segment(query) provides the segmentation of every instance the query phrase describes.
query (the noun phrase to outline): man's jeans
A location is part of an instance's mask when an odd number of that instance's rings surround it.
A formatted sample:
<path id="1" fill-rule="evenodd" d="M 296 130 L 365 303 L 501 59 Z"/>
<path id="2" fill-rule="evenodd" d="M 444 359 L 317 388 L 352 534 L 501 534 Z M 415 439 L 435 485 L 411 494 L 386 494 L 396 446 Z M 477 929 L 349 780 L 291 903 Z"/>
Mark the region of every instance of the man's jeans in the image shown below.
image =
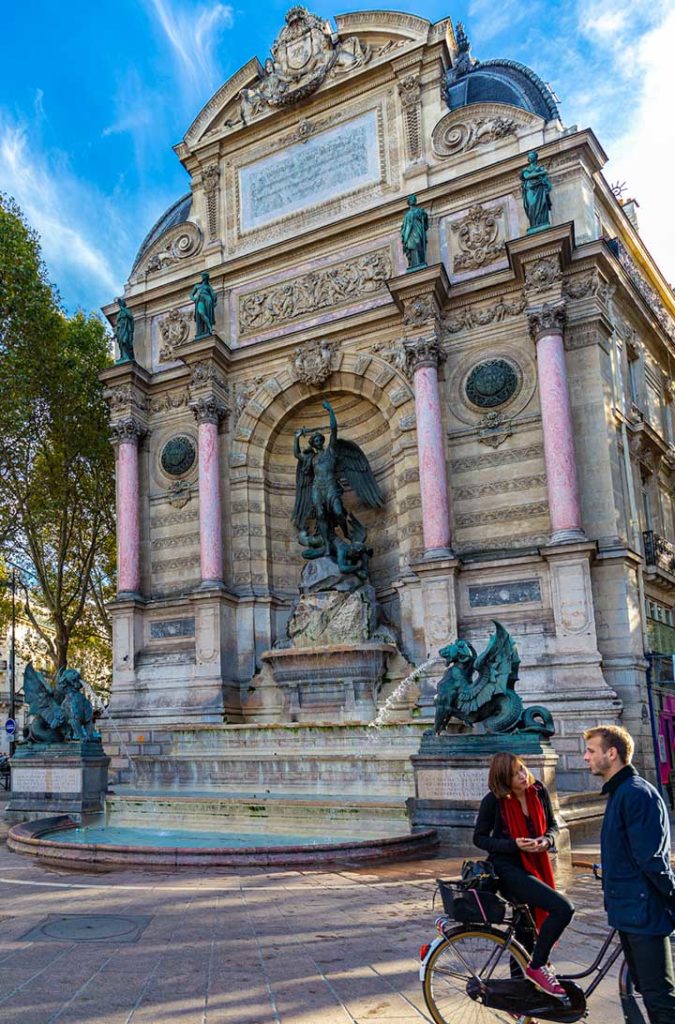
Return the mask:
<path id="1" fill-rule="evenodd" d="M 675 1020 L 675 980 L 670 941 L 669 937 L 637 934 L 618 931 L 623 949 L 635 987 L 641 993 L 649 1018 L 650 1024 L 673 1024 Z"/>

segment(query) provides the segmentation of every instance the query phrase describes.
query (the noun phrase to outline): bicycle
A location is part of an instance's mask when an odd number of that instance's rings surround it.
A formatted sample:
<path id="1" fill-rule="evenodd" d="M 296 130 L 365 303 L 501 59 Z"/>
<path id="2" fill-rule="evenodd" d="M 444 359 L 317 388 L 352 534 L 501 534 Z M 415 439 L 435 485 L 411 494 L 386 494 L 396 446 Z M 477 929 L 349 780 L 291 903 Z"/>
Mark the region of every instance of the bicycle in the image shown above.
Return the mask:
<path id="1" fill-rule="evenodd" d="M 436 1024 L 535 1024 L 539 1021 L 554 1021 L 571 1024 L 587 1016 L 587 1001 L 623 952 L 615 929 L 610 929 L 594 961 L 586 970 L 572 974 L 558 974 L 558 979 L 568 995 L 565 1001 L 540 992 L 526 977 L 524 972 L 530 954 L 515 937 L 517 930 L 535 928 L 528 905 L 509 903 L 493 892 L 482 891 L 460 879 L 450 881 L 436 880 L 446 914 L 435 919 L 439 937 L 420 948 L 420 974 L 426 1006 Z M 625 959 L 619 974 L 619 993 L 625 1024 L 645 1024 Z M 576 982 L 596 974 L 585 990 Z M 598 865 L 593 865 L 593 874 L 599 880 Z"/>

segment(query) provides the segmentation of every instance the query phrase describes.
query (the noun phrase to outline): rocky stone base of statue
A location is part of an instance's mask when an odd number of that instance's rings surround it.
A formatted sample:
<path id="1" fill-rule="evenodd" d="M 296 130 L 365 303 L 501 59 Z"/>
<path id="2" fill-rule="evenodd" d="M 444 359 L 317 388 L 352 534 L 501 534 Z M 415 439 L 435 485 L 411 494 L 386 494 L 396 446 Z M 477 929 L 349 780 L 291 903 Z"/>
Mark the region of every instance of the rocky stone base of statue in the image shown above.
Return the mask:
<path id="1" fill-rule="evenodd" d="M 5 812 L 5 819 L 13 823 L 60 814 L 67 814 L 79 822 L 103 811 L 105 794 L 107 790 L 109 758 L 105 753 L 100 739 L 49 744 L 29 743 L 19 745 L 11 761 L 11 796 Z"/>
<path id="2" fill-rule="evenodd" d="M 401 679 L 411 668 L 400 655 L 394 630 L 384 623 L 372 584 L 356 576 L 343 574 L 332 559 L 326 557 L 307 561 L 302 573 L 299 595 L 294 604 L 287 627 L 287 638 L 262 654 L 263 670 L 253 681 L 253 687 L 274 686 L 280 698 L 278 717 L 282 721 L 370 722 L 377 713 L 378 700 L 385 678 L 393 669 Z"/>
<path id="3" fill-rule="evenodd" d="M 558 756 L 551 745 L 535 734 L 526 732 L 497 735 L 476 734 L 475 730 L 469 733 L 454 735 L 423 735 L 418 754 L 411 756 L 416 794 L 407 800 L 407 810 L 413 831 L 432 828 L 438 831 L 442 846 L 450 856 L 485 857 L 473 844 L 473 830 L 480 802 L 488 790 L 487 780 L 490 759 L 495 752 L 507 751 L 522 757 L 533 775 L 547 786 L 560 827 L 557 856 L 552 857 L 557 878 L 564 878 L 571 869 L 571 855 L 569 829 L 561 817 L 556 782 L 556 767 Z"/>

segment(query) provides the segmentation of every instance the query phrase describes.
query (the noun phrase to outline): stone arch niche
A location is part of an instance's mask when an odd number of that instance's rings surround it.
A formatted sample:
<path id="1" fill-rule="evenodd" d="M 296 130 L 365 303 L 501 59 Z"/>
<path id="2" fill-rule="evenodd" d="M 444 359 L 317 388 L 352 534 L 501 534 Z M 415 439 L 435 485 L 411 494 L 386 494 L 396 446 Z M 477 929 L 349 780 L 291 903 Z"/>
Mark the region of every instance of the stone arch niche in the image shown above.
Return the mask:
<path id="1" fill-rule="evenodd" d="M 414 398 L 407 379 L 381 359 L 358 354 L 342 354 L 339 366 L 320 387 L 297 382 L 287 370 L 266 381 L 244 409 L 235 431 L 231 461 L 233 542 L 232 547 L 234 588 L 241 594 L 253 594 L 274 607 L 270 625 L 270 644 L 283 635 L 283 626 L 298 586 L 304 562 L 291 517 L 295 494 L 294 430 L 300 427 L 327 427 L 329 417 L 320 404 L 328 397 L 335 409 L 342 437 L 358 442 L 366 454 L 385 497 L 385 507 L 374 510 L 365 509 L 349 489 L 345 490 L 345 505 L 354 511 L 367 528 L 369 545 L 374 549 L 370 575 L 387 618 L 398 626 L 400 616 L 394 583 L 422 545 L 420 507 L 416 500 L 418 471 L 414 426 Z"/>

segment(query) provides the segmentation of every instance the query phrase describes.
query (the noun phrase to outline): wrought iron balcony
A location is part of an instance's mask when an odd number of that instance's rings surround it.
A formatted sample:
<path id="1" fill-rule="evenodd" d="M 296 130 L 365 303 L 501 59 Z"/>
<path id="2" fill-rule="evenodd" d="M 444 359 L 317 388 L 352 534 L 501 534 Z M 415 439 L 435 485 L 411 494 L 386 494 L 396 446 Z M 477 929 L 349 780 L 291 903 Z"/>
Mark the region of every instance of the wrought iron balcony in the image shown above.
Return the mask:
<path id="1" fill-rule="evenodd" d="M 664 538 L 660 537 L 653 530 L 643 531 L 643 540 L 646 565 L 655 567 L 675 576 L 675 546 Z"/>

